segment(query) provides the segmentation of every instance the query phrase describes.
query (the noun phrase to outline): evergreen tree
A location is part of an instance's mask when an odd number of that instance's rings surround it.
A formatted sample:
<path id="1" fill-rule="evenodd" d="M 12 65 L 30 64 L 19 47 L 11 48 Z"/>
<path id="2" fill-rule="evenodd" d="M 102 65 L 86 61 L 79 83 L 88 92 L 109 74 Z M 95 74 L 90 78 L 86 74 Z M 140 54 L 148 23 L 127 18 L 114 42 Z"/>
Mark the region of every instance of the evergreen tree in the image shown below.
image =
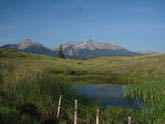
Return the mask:
<path id="1" fill-rule="evenodd" d="M 60 58 L 65 58 L 65 56 L 62 49 L 62 45 L 61 43 L 59 50 L 57 57 Z"/>

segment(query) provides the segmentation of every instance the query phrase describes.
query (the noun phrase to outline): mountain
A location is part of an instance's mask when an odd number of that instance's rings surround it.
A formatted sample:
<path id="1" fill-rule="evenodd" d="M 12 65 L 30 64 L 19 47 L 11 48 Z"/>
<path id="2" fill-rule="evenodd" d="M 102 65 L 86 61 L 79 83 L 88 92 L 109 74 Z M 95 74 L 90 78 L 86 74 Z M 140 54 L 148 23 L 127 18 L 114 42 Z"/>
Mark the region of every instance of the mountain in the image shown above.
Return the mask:
<path id="1" fill-rule="evenodd" d="M 96 42 L 92 40 L 88 40 L 88 41 L 81 42 L 79 43 L 73 42 L 69 42 L 65 44 L 63 44 L 63 50 L 66 56 L 67 55 L 69 57 L 74 57 L 83 59 L 94 58 L 106 56 L 134 56 L 139 55 L 141 54 L 130 51 L 125 48 L 115 45 L 108 43 L 106 43 Z M 55 48 L 54 51 L 58 51 L 58 48 Z"/>
<path id="2" fill-rule="evenodd" d="M 13 49 L 20 51 L 28 52 L 38 54 L 42 54 L 55 57 L 57 54 L 57 52 L 55 51 L 53 51 L 39 43 L 31 41 L 30 39 L 26 39 L 28 40 L 24 40 L 18 44 L 8 44 L 1 47 L 0 48 Z"/>
<path id="3" fill-rule="evenodd" d="M 158 52 L 155 52 L 147 50 L 140 50 L 135 52 L 146 55 L 154 54 L 158 54 Z"/>
<path id="4" fill-rule="evenodd" d="M 133 56 L 140 55 L 140 53 L 133 52 L 128 50 L 128 49 L 115 45 L 108 43 L 106 43 L 96 42 L 92 40 L 87 40 L 89 41 L 78 42 L 80 43 L 74 42 L 68 42 L 64 44 L 63 45 L 63 50 L 65 55 L 69 58 L 76 58 L 85 59 L 101 57 L 106 56 Z M 21 51 L 34 53 L 38 54 L 42 54 L 55 57 L 58 53 L 59 48 L 60 47 L 51 49 L 46 47 L 39 43 L 31 41 L 32 40 L 26 39 L 28 40 L 24 40 L 18 44 L 8 44 L 1 47 L 2 48 L 13 49 Z"/>

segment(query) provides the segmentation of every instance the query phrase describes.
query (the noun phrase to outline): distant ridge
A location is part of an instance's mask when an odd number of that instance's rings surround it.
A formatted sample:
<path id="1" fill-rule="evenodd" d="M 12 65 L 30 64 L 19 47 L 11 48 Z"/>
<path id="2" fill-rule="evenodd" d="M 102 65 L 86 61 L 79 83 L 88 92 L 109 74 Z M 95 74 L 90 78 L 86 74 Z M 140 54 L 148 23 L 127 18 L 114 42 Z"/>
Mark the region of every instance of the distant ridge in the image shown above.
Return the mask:
<path id="1" fill-rule="evenodd" d="M 68 57 L 73 57 L 73 56 L 78 58 L 85 59 L 101 57 L 106 56 L 133 56 L 140 55 L 139 53 L 133 52 L 128 50 L 128 49 L 109 43 L 96 42 L 92 40 L 87 40 L 89 41 L 78 42 L 80 43 L 72 42 L 68 42 L 64 44 L 63 45 L 65 55 L 70 56 Z M 58 51 L 58 48 L 55 48 L 54 51 Z"/>
<path id="2" fill-rule="evenodd" d="M 130 51 L 128 49 L 121 47 L 117 45 L 112 45 L 114 44 L 108 43 L 96 42 L 92 40 L 87 40 L 89 41 L 85 41 L 77 43 L 72 41 L 73 42 L 68 42 L 64 44 L 63 45 L 63 50 L 66 56 L 70 58 L 74 58 L 85 59 L 101 57 L 106 56 L 132 56 L 141 55 L 141 53 L 138 53 Z M 59 47 L 57 48 L 50 49 L 41 44 L 37 42 L 32 41 L 29 39 L 25 39 L 27 40 L 24 40 L 18 44 L 8 44 L 1 47 L 2 48 L 10 49 L 14 49 L 20 51 L 29 52 L 38 54 L 42 54 L 50 56 L 56 57 L 59 49 Z"/>
<path id="3" fill-rule="evenodd" d="M 158 52 L 155 52 L 147 50 L 138 50 L 140 51 L 135 51 L 138 53 L 147 55 L 154 54 L 158 54 Z"/>
<path id="4" fill-rule="evenodd" d="M 31 41 L 30 39 L 25 39 L 27 40 L 24 40 L 18 44 L 8 44 L 1 47 L 2 48 L 10 49 L 14 49 L 20 51 L 28 52 L 37 54 L 41 54 L 51 56 L 56 57 L 57 53 L 58 52 L 53 51 L 39 43 Z"/>

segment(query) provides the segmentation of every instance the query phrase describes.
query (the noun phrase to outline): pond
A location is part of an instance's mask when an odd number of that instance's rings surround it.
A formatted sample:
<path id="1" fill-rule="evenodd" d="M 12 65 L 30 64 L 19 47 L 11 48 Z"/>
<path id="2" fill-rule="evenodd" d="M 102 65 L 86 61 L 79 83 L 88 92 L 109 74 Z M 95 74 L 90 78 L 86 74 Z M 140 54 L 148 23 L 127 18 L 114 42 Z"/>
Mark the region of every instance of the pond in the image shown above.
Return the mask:
<path id="1" fill-rule="evenodd" d="M 76 85 L 76 88 L 79 93 L 83 95 L 87 95 L 90 98 L 96 102 L 97 102 L 103 106 L 103 107 L 114 106 L 118 106 L 126 108 L 140 109 L 141 107 L 142 106 L 135 101 L 130 101 L 125 97 L 124 96 L 124 90 L 126 90 L 127 86 L 110 85 L 108 84 L 84 84 L 82 85 Z"/>

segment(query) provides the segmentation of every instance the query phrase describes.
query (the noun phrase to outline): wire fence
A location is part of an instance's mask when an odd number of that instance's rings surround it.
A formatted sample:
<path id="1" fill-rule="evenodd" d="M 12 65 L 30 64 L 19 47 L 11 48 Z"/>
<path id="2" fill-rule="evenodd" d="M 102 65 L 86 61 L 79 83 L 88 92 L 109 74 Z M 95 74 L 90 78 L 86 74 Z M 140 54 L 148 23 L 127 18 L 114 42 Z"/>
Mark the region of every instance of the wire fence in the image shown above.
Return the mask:
<path id="1" fill-rule="evenodd" d="M 78 105 L 78 101 L 79 100 L 75 99 L 74 103 L 66 100 L 64 99 L 62 99 L 62 95 L 60 95 L 58 104 L 57 107 L 58 105 L 57 114 L 57 120 L 61 119 L 60 118 L 61 111 L 62 111 L 70 118 L 72 118 L 71 121 L 73 124 L 79 124 L 77 123 L 86 124 L 101 124 L 99 120 L 100 119 L 99 115 L 100 117 L 100 112 L 99 108 L 96 108 L 95 110 L 92 108 L 88 108 L 87 110 L 93 113 L 95 113 L 95 118 L 88 120 L 80 118 L 79 119 L 77 112 L 78 114 L 78 110 L 82 112 L 87 112 L 86 109 L 88 107 L 84 106 L 86 105 L 80 104 L 78 109 Z M 63 106 L 62 107 L 62 103 L 73 104 L 74 106 L 74 108 L 70 108 L 70 111 Z M 131 117 L 128 117 L 128 119 L 127 124 L 139 124 L 138 122 L 134 121 L 133 121 Z"/>

